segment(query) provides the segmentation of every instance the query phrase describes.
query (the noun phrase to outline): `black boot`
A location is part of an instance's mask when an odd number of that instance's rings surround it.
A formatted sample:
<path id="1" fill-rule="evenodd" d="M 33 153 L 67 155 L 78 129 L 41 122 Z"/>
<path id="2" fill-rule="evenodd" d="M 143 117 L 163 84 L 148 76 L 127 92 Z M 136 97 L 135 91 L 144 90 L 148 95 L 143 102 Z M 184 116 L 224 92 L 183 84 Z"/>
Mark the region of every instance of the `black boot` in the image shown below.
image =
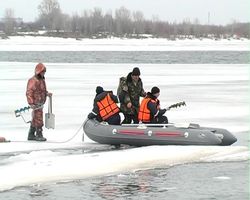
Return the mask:
<path id="1" fill-rule="evenodd" d="M 37 127 L 36 130 L 36 141 L 46 141 L 47 139 L 43 137 L 42 131 L 42 127 Z"/>
<path id="2" fill-rule="evenodd" d="M 28 140 L 36 140 L 36 138 L 35 134 L 36 128 L 32 126 L 31 125 L 28 133 Z"/>

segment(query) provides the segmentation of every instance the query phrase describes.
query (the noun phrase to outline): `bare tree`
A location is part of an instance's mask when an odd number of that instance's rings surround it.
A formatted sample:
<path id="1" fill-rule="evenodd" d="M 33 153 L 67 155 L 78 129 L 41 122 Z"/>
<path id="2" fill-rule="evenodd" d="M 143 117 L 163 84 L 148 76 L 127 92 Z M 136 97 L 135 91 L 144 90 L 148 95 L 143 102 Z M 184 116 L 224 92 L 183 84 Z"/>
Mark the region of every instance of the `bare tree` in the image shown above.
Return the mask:
<path id="1" fill-rule="evenodd" d="M 198 38 L 201 37 L 201 27 L 200 22 L 198 18 L 195 18 L 193 22 L 193 35 Z"/>
<path id="2" fill-rule="evenodd" d="M 66 32 L 71 32 L 72 28 L 71 30 L 71 17 L 70 16 L 66 14 L 62 14 L 61 17 L 61 29 L 65 31 Z"/>
<path id="3" fill-rule="evenodd" d="M 62 25 L 62 13 L 60 7 L 60 6 L 57 0 L 43 0 L 39 6 L 38 5 L 39 14 L 40 12 L 39 19 L 40 23 L 44 26 L 49 30 L 55 30 L 59 31 L 61 29 Z"/>
<path id="4" fill-rule="evenodd" d="M 93 26 L 93 33 L 96 34 L 103 32 L 104 32 L 104 22 L 103 18 L 102 9 L 100 8 L 94 8 L 94 11 L 92 13 L 92 18 L 91 22 Z"/>
<path id="5" fill-rule="evenodd" d="M 79 21 L 81 20 L 79 20 L 80 18 L 76 12 L 75 15 L 74 13 L 71 19 L 71 30 L 74 34 L 75 33 L 78 31 L 79 31 L 80 27 Z"/>
<path id="6" fill-rule="evenodd" d="M 163 21 L 156 15 L 150 20 L 145 19 L 143 13 L 139 11 L 132 12 L 124 7 L 115 10 L 114 15 L 109 11 L 105 13 L 99 8 L 95 8 L 92 10 L 84 10 L 82 15 L 74 14 L 70 16 L 62 13 L 59 5 L 58 0 L 42 0 L 42 2 L 38 7 L 40 15 L 39 16 L 39 20 L 33 25 L 28 25 L 31 27 L 39 27 L 44 26 L 48 30 L 63 30 L 72 37 L 108 37 L 113 36 L 126 37 L 130 37 L 135 34 L 139 37 L 143 37 L 142 34 L 150 34 L 154 37 L 163 37 L 173 39 L 187 37 L 209 37 L 214 38 L 229 37 L 233 35 L 238 38 L 243 37 L 250 38 L 250 23 L 241 23 L 234 21 L 230 24 L 225 26 L 219 26 L 208 24 L 202 25 L 196 17 L 191 23 L 190 19 L 184 19 L 182 23 Z M 13 32 L 13 22 L 6 20 L 6 32 Z M 5 19 L 14 19 L 13 12 L 7 11 Z M 3 26 L 0 23 L 0 30 Z M 60 36 L 64 36 L 61 33 Z"/>
<path id="7" fill-rule="evenodd" d="M 93 13 L 89 10 L 84 10 L 84 11 L 81 18 L 80 19 L 80 32 L 86 37 L 91 37 L 93 32 L 93 26 L 91 22 L 91 13 Z"/>
<path id="8" fill-rule="evenodd" d="M 125 7 L 121 7 L 121 8 L 116 10 L 115 12 L 116 26 L 116 31 L 118 35 L 122 35 L 129 34 L 133 32 L 133 30 L 131 22 L 131 12 L 127 9 Z"/>
<path id="9" fill-rule="evenodd" d="M 5 10 L 4 21 L 4 30 L 7 35 L 9 35 L 13 33 L 14 33 L 15 29 L 14 31 L 15 27 L 15 23 L 14 10 L 10 8 L 9 8 Z"/>
<path id="10" fill-rule="evenodd" d="M 143 13 L 141 11 L 137 11 L 133 13 L 134 27 L 134 33 L 137 34 L 141 34 L 145 33 L 145 22 Z"/>
<path id="11" fill-rule="evenodd" d="M 181 27 L 182 31 L 182 35 L 186 35 L 184 36 L 187 37 L 192 34 L 191 31 L 191 22 L 189 18 L 187 18 L 183 20 L 182 25 L 182 29 Z"/>
<path id="12" fill-rule="evenodd" d="M 112 11 L 110 11 L 106 13 L 104 17 L 104 25 L 105 33 L 106 31 L 108 37 L 110 37 L 114 32 L 114 20 L 112 15 Z"/>

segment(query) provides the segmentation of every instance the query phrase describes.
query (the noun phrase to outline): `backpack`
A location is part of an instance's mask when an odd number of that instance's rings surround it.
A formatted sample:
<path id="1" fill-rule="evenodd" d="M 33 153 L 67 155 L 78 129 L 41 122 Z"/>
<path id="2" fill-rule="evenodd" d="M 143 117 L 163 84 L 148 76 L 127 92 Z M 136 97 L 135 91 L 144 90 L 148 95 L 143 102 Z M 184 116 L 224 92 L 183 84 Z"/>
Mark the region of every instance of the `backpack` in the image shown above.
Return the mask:
<path id="1" fill-rule="evenodd" d="M 125 94 L 128 92 L 128 87 L 126 81 L 127 81 L 125 77 L 121 77 L 119 80 L 119 83 L 117 91 L 117 95 L 119 99 L 120 102 L 123 103 L 124 103 Z"/>

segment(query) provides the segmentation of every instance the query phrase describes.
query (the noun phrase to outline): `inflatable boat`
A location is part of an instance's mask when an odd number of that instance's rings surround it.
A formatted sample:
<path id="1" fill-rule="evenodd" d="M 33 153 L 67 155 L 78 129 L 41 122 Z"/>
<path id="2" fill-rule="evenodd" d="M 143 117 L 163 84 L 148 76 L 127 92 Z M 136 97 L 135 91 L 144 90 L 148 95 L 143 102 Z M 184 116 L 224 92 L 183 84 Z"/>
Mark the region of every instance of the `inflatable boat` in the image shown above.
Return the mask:
<path id="1" fill-rule="evenodd" d="M 105 144 L 116 145 L 125 144 L 135 146 L 162 145 L 230 145 L 237 141 L 237 139 L 230 132 L 225 129 L 218 128 L 200 127 L 199 124 L 178 125 L 176 124 L 133 124 L 111 125 L 105 122 L 99 122 L 93 119 L 88 119 L 84 122 L 83 129 L 86 135 L 92 140 L 101 144 Z"/>

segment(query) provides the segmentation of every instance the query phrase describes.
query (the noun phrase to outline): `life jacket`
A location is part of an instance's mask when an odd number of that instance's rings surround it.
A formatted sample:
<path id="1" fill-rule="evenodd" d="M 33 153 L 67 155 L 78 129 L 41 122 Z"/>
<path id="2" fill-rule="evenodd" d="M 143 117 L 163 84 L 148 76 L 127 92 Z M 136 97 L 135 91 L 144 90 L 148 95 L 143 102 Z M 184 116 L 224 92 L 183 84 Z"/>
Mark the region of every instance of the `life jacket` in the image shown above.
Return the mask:
<path id="1" fill-rule="evenodd" d="M 158 102 L 157 101 L 147 97 L 143 99 L 140 106 L 138 116 L 138 120 L 142 122 L 150 122 L 151 117 L 151 113 L 149 109 L 148 108 L 148 104 L 150 101 L 154 103 Z"/>
<path id="2" fill-rule="evenodd" d="M 119 112 L 119 109 L 115 102 L 114 102 L 110 96 L 109 92 L 103 99 L 97 102 L 97 103 L 99 110 L 99 115 L 101 116 L 102 120 L 106 120 L 107 119 L 113 115 Z"/>

